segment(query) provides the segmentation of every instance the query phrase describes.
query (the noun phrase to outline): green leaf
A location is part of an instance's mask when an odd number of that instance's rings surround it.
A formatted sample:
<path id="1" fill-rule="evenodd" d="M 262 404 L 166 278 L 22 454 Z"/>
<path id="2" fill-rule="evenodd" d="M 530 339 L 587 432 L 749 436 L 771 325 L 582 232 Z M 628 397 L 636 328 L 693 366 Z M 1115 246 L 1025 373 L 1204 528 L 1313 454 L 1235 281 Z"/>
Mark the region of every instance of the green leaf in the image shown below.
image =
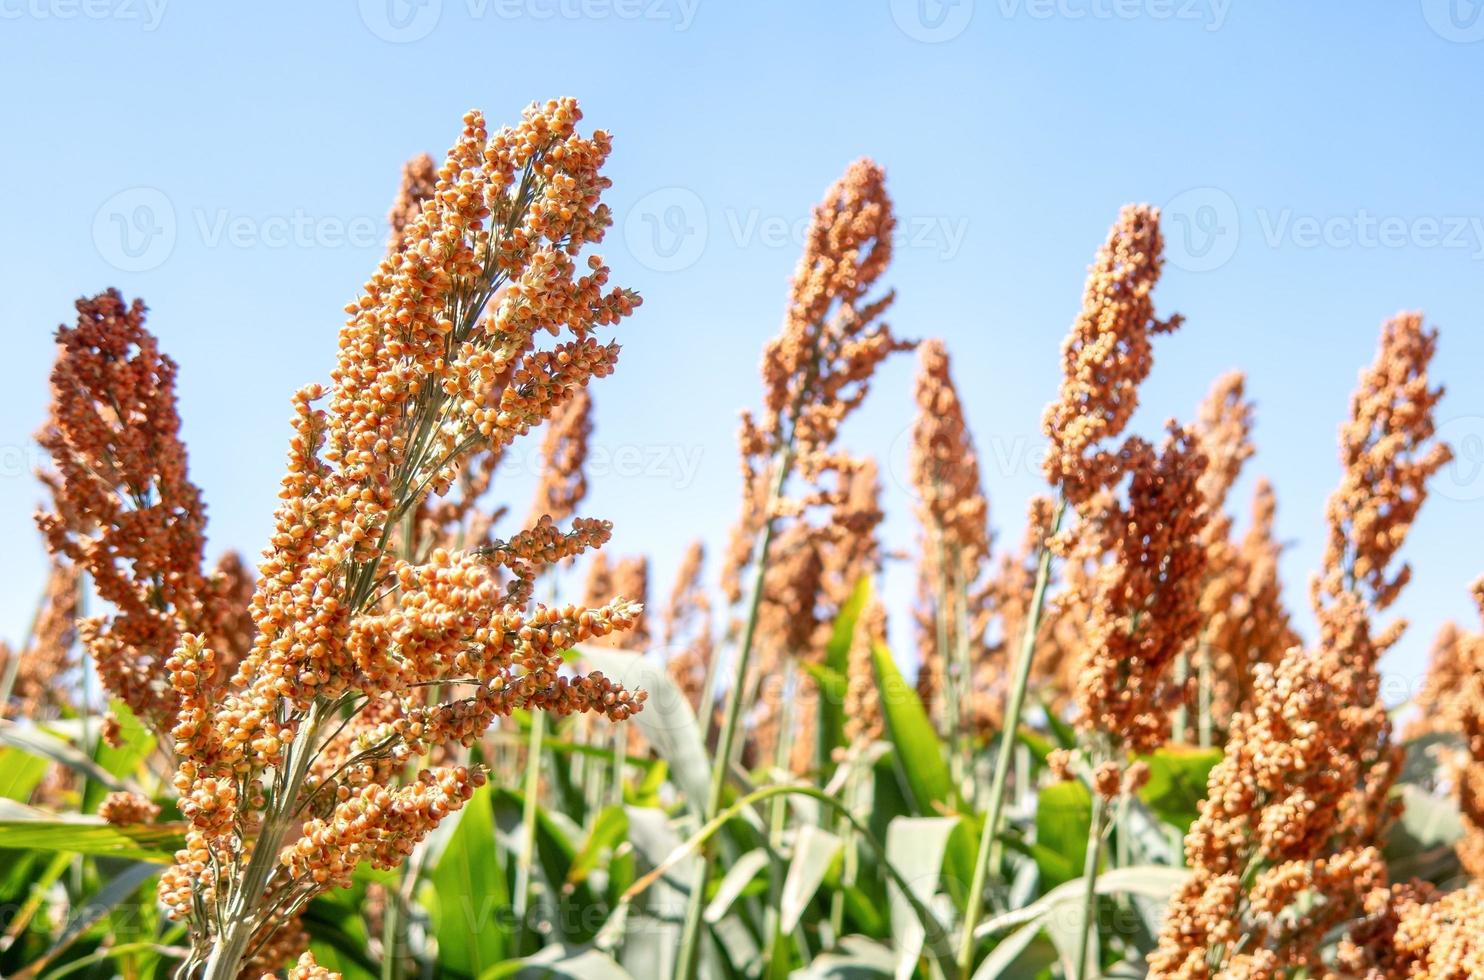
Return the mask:
<path id="1" fill-rule="evenodd" d="M 704 913 L 705 922 L 714 924 L 722 920 L 735 902 L 753 881 L 761 870 L 770 864 L 770 856 L 764 848 L 756 848 L 745 853 L 731 865 L 717 886 L 715 892 Z"/>
<path id="2" fill-rule="evenodd" d="M 1454 845 L 1463 834 L 1463 827 L 1456 798 L 1451 794 L 1444 796 L 1433 795 L 1415 784 L 1403 784 L 1397 792 L 1403 803 L 1402 815 L 1389 830 L 1384 847 L 1384 854 L 1392 875 L 1399 879 L 1422 878 L 1438 884 L 1458 873 L 1459 865 Z"/>
<path id="3" fill-rule="evenodd" d="M 169 863 L 174 860 L 174 852 L 184 846 L 185 825 L 181 823 L 117 827 L 95 819 L 75 817 L 67 819 L 0 820 L 0 849 L 34 850 L 95 855 L 159 864 Z"/>
<path id="4" fill-rule="evenodd" d="M 903 679 L 888 648 L 880 643 L 874 645 L 872 657 L 889 737 L 895 749 L 899 775 L 910 794 L 919 815 L 936 816 L 949 807 L 953 793 L 951 777 L 943 753 L 943 747 L 915 690 Z"/>
<path id="5" fill-rule="evenodd" d="M 563 905 L 583 910 L 597 908 L 600 903 L 585 879 L 571 877 L 578 850 L 559 816 L 538 805 L 536 809 L 536 857 L 546 884 L 555 891 L 561 889 Z M 524 808 L 522 794 L 498 787 L 493 796 L 495 818 L 502 832 L 518 839 Z M 588 942 L 600 923 L 585 915 L 561 915 L 554 923 L 561 938 L 581 943 Z"/>
<path id="6" fill-rule="evenodd" d="M 615 805 L 611 805 L 599 811 L 585 842 L 574 857 L 566 879 L 570 884 L 585 880 L 599 866 L 603 854 L 614 849 L 625 839 L 628 829 L 628 821 L 625 808 Z"/>
<path id="7" fill-rule="evenodd" d="M 1036 841 L 1032 848 L 1040 873 L 1041 888 L 1048 891 L 1065 882 L 1078 878 L 1082 875 L 1092 817 L 1091 795 L 1086 786 L 1078 780 L 1066 780 L 1043 787 L 1037 796 L 1036 827 Z"/>
<path id="8" fill-rule="evenodd" d="M 982 960 L 972 976 L 972 980 L 1034 980 L 1058 961 L 1057 948 L 1042 934 L 1042 922 L 1035 921 L 1022 927 L 1004 939 Z"/>
<path id="9" fill-rule="evenodd" d="M 129 866 L 112 878 L 74 912 L 62 933 L 53 946 L 37 960 L 29 965 L 30 975 L 39 975 L 44 967 L 64 952 L 76 941 L 121 903 L 134 896 L 137 891 L 160 872 L 154 865 L 137 863 Z"/>
<path id="10" fill-rule="evenodd" d="M 1138 795 L 1154 814 L 1183 833 L 1187 831 L 1198 815 L 1200 802 L 1206 797 L 1208 774 L 1222 757 L 1221 749 L 1171 745 L 1142 758 L 1150 768 L 1150 778 Z"/>
<path id="11" fill-rule="evenodd" d="M 889 947 L 866 937 L 852 935 L 841 938 L 839 948 L 818 955 L 805 967 L 790 974 L 790 980 L 874 980 L 893 977 L 896 955 Z"/>
<path id="12" fill-rule="evenodd" d="M 872 594 L 872 582 L 870 576 L 862 576 L 856 583 L 850 596 L 841 607 L 832 625 L 831 635 L 826 645 L 823 664 L 804 666 L 820 668 L 820 673 L 827 671 L 831 681 L 838 679 L 838 683 L 824 683 L 813 669 L 809 671 L 820 684 L 820 696 L 818 700 L 819 722 L 816 727 L 816 735 L 819 742 L 819 758 L 827 760 L 835 749 L 846 747 L 845 730 L 845 679 L 849 673 L 849 653 L 854 641 L 857 623 Z"/>
<path id="13" fill-rule="evenodd" d="M 892 932 L 899 955 L 898 975 L 918 960 L 923 950 L 926 934 L 913 905 L 912 898 L 918 905 L 931 909 L 935 895 L 943 889 L 943 867 L 951 836 L 963 824 L 960 817 L 913 817 L 894 820 L 888 828 L 885 844 L 886 860 L 900 872 L 911 888 L 912 896 L 907 896 L 893 883 L 889 890 Z"/>
<path id="14" fill-rule="evenodd" d="M 1467 749 L 1467 744 L 1462 735 L 1455 732 L 1428 732 L 1404 742 L 1404 763 L 1397 782 L 1430 785 L 1436 782 L 1440 767 L 1441 756 L 1445 753 Z"/>
<path id="15" fill-rule="evenodd" d="M 360 913 L 359 901 L 347 891 L 337 890 L 315 898 L 306 908 L 301 920 L 310 936 L 310 946 L 319 965 L 340 974 L 344 980 L 380 980 L 380 966 L 365 953 L 369 946 L 364 919 Z"/>
<path id="16" fill-rule="evenodd" d="M 503 915 L 510 903 L 506 879 L 499 862 L 493 817 L 493 789 L 487 786 L 478 790 L 462 811 L 458 823 L 429 878 L 438 911 L 434 924 L 439 946 L 439 968 L 452 975 L 475 978 L 505 958 L 510 950 L 510 929 Z"/>
<path id="17" fill-rule="evenodd" d="M 138 788 L 110 773 L 77 747 L 50 733 L 37 729 L 20 727 L 11 722 L 0 721 L 0 743 L 52 761 L 72 769 L 86 778 L 98 781 L 111 790 L 129 790 L 139 792 Z"/>
<path id="18" fill-rule="evenodd" d="M 1094 893 L 1100 895 L 1126 894 L 1165 901 L 1189 878 L 1191 872 L 1185 869 L 1146 865 L 1105 870 L 1094 881 Z M 976 938 L 985 938 L 1025 924 L 1039 921 L 1067 906 L 1080 906 L 1085 884 L 1083 877 L 1058 885 L 1035 902 L 1023 908 L 1003 913 L 981 923 L 975 930 Z"/>
<path id="19" fill-rule="evenodd" d="M 1063 721 L 1049 703 L 1042 700 L 1041 704 L 1049 730 L 1058 748 L 1071 750 L 1077 746 L 1077 735 L 1070 725 Z"/>
<path id="20" fill-rule="evenodd" d="M 157 744 L 155 735 L 141 723 L 123 701 L 111 699 L 109 709 L 119 723 L 120 744 L 116 749 L 99 737 L 93 759 L 103 771 L 121 779 L 132 778 Z M 89 781 L 84 798 L 83 812 L 94 812 L 107 794 L 107 788 L 96 781 Z"/>
<path id="21" fill-rule="evenodd" d="M 553 945 L 523 959 L 500 964 L 481 974 L 478 980 L 536 980 L 541 977 L 550 980 L 633 980 L 630 974 L 604 953 L 591 947 L 574 945 Z"/>
<path id="22" fill-rule="evenodd" d="M 648 696 L 643 709 L 623 724 L 637 724 L 657 755 L 668 763 L 675 784 L 694 813 L 702 807 L 709 793 L 710 760 L 701 738 L 699 724 L 688 700 L 675 685 L 661 665 L 632 652 L 582 644 L 579 649 L 583 659 L 608 677 L 622 684 L 630 690 L 645 690 Z"/>
<path id="23" fill-rule="evenodd" d="M 844 731 L 844 714 L 843 709 L 848 683 L 846 676 L 823 664 L 804 662 L 799 665 L 815 682 L 819 690 L 818 705 L 820 720 L 818 730 L 822 750 L 821 758 L 829 758 L 832 749 L 846 746 Z"/>
<path id="24" fill-rule="evenodd" d="M 46 758 L 34 755 L 16 748 L 0 748 L 0 797 L 25 803 L 44 777 L 48 763 Z"/>
<path id="25" fill-rule="evenodd" d="M 780 932 L 786 935 L 793 932 L 830 868 L 843 852 L 845 842 L 836 835 L 811 824 L 805 824 L 799 829 L 791 860 L 784 879 L 780 900 Z"/>
<path id="26" fill-rule="evenodd" d="M 1027 747 L 1038 765 L 1045 765 L 1048 755 L 1057 747 L 1049 740 L 1023 724 L 1016 734 L 1017 740 Z"/>

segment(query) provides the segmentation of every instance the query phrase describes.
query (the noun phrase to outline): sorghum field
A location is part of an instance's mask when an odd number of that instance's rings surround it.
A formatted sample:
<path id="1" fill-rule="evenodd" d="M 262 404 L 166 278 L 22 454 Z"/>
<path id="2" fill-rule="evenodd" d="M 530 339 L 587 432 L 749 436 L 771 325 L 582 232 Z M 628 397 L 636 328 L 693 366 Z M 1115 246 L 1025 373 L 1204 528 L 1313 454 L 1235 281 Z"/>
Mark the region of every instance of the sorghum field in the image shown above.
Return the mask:
<path id="1" fill-rule="evenodd" d="M 1399 552 L 1451 448 L 1435 435 L 1437 332 L 1419 312 L 1384 317 L 1349 404 L 1332 405 L 1343 475 L 1313 527 L 1325 546 L 1306 593 L 1317 630 L 1302 633 L 1285 604 L 1274 523 L 1279 490 L 1262 480 L 1250 501 L 1229 493 L 1253 451 L 1253 407 L 1240 371 L 1216 377 L 1204 402 L 1158 431 L 1132 431 L 1141 388 L 1182 319 L 1160 300 L 1164 242 L 1159 208 L 1134 203 L 1107 218 L 1044 410 L 1044 488 L 1009 539 L 994 542 L 961 380 L 976 371 L 938 339 L 910 339 L 889 325 L 895 216 L 885 171 L 869 158 L 850 162 L 814 207 L 775 336 L 762 332 L 757 399 L 740 424 L 737 516 L 722 554 L 689 548 L 674 581 L 651 581 L 646 557 L 610 557 L 611 526 L 584 505 L 594 392 L 643 349 L 641 296 L 615 280 L 596 250 L 609 227 L 608 134 L 567 98 L 530 105 L 511 126 L 469 111 L 445 157 L 409 160 L 391 209 L 387 252 L 345 308 L 335 362 L 303 367 L 326 380 L 283 394 L 291 423 L 273 532 L 260 553 L 204 562 L 207 511 L 180 434 L 176 364 L 151 332 L 144 298 L 104 288 L 59 311 L 36 527 L 53 563 L 29 638 L 4 651 L 0 731 L 0 969 L 13 978 L 691 978 L 1484 977 L 1484 773 L 1484 636 L 1477 621 L 1439 629 L 1428 682 L 1400 722 L 1381 695 L 1378 662 L 1405 626 L 1387 611 L 1410 582 Z M 912 556 L 885 553 L 880 462 L 855 453 L 839 433 L 889 358 L 916 362 L 910 464 L 918 535 Z M 501 494 L 501 459 L 524 439 L 540 445 L 543 474 L 533 501 Z M 886 560 L 916 563 L 917 601 L 895 609 L 876 585 Z M 916 651 L 890 650 L 888 621 L 910 623 Z"/>

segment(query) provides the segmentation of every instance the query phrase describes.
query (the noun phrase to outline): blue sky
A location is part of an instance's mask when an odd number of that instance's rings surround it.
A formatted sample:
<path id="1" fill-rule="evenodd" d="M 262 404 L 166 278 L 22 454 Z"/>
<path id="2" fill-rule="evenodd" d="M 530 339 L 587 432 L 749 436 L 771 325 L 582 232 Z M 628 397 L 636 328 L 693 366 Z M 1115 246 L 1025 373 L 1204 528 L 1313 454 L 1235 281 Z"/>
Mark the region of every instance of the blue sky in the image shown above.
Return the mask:
<path id="1" fill-rule="evenodd" d="M 1416 579 L 1397 607 L 1414 625 L 1388 663 L 1400 697 L 1443 618 L 1476 624 L 1465 589 L 1484 568 L 1484 192 L 1477 93 L 1484 78 L 1484 6 L 1467 0 L 1285 3 L 1274 0 L 810 0 L 363 0 L 225 5 L 166 0 L 0 0 L 0 68 L 11 96 L 0 103 L 0 309 L 9 369 L 0 393 L 0 635 L 19 640 L 42 582 L 43 556 L 28 516 L 39 499 L 31 434 L 43 418 L 52 332 L 77 296 L 113 285 L 150 303 L 150 326 L 180 364 L 180 398 L 193 475 L 210 503 L 210 553 L 233 547 L 255 556 L 265 539 L 286 444 L 290 392 L 328 374 L 343 306 L 376 264 L 401 161 L 447 148 L 469 106 L 510 121 L 529 100 L 570 93 L 583 101 L 587 124 L 615 132 L 611 199 L 617 219 L 602 253 L 646 303 L 622 328 L 622 364 L 594 390 L 598 419 L 589 513 L 615 521 L 614 550 L 652 553 L 663 590 L 685 541 L 699 534 L 718 550 L 737 508 L 736 410 L 758 401 L 757 354 L 778 324 L 807 209 L 853 157 L 871 155 L 885 165 L 903 228 L 890 281 L 900 292 L 892 321 L 903 335 L 945 337 L 980 446 L 998 541 L 1018 544 L 1027 496 L 1038 490 L 1039 414 L 1058 382 L 1058 345 L 1078 307 L 1085 268 L 1123 202 L 1166 204 L 1171 257 L 1157 302 L 1189 317 L 1181 333 L 1161 340 L 1136 427 L 1152 435 L 1169 415 L 1187 419 L 1216 375 L 1241 366 L 1258 406 L 1257 451 L 1233 497 L 1243 525 L 1254 475 L 1277 483 L 1289 598 L 1298 610 L 1321 547 L 1323 501 L 1339 475 L 1334 438 L 1358 370 L 1372 358 L 1381 320 L 1400 309 L 1422 308 L 1443 333 L 1435 375 L 1450 387 L 1439 414 L 1464 459 L 1443 475 L 1406 548 Z M 843 441 L 885 459 L 888 546 L 909 548 L 913 532 L 904 464 L 913 359 L 889 362 Z M 887 574 L 902 636 L 911 572 L 902 565 Z M 511 473 L 500 485 L 518 515 L 529 501 L 529 473 Z"/>

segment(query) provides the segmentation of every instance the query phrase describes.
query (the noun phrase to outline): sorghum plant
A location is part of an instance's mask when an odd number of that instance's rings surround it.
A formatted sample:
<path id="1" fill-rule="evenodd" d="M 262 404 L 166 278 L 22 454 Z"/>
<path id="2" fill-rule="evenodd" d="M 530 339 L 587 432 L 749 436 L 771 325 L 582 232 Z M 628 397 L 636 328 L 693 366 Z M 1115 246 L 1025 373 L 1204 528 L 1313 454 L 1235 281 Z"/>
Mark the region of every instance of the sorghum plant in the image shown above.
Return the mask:
<path id="1" fill-rule="evenodd" d="M 1049 519 L 1038 520 L 1042 508 L 1032 507 L 1032 524 L 1042 529 L 1036 573 L 1003 712 L 1005 732 L 1017 731 L 1031 672 L 1054 550 L 1062 552 L 1073 576 L 1082 574 L 1074 565 L 1093 561 L 1119 544 L 1117 518 L 1129 517 L 1112 502 L 1113 487 L 1133 472 L 1131 496 L 1145 532 L 1159 527 L 1190 494 L 1162 482 L 1172 478 L 1193 489 L 1203 467 L 1187 433 L 1175 430 L 1161 455 L 1138 438 L 1114 447 L 1137 406 L 1138 387 L 1152 367 L 1152 335 L 1177 329 L 1182 318 L 1157 319 L 1152 294 L 1161 269 L 1163 244 L 1157 208 L 1125 206 L 1097 255 L 1086 282 L 1082 307 L 1062 348 L 1063 375 L 1058 398 L 1045 409 L 1042 426 L 1051 443 L 1044 472 L 1059 496 Z M 1106 600 L 1117 605 L 1106 609 L 1101 640 L 1113 642 L 1120 622 L 1138 622 L 1137 603 L 1161 594 L 1172 610 L 1182 612 L 1183 590 L 1161 590 L 1155 586 L 1171 572 L 1188 573 L 1189 560 L 1168 567 L 1158 554 L 1142 553 L 1131 534 L 1123 551 L 1132 565 L 1122 571 L 1114 567 L 1101 577 Z M 1147 646 L 1159 655 L 1134 690 L 1098 678 L 1105 655 L 1079 666 L 1079 695 L 1085 720 L 1115 713 L 1120 721 L 1144 717 L 1141 706 L 1151 701 L 1167 655 L 1185 641 L 1163 636 Z M 999 832 L 1013 747 L 1012 738 L 1001 738 L 959 947 L 958 968 L 964 979 L 971 973 L 974 949 L 973 932 L 982 910 L 985 886 Z M 1068 504 L 1077 512 L 1076 538 L 1058 530 Z M 1125 661 L 1113 671 L 1139 668 Z M 1085 545 L 1074 551 L 1069 542 L 1080 539 Z M 1194 524 L 1180 533 L 1199 531 Z"/>
<path id="2" fill-rule="evenodd" d="M 429 496 L 447 493 L 476 452 L 493 453 L 565 409 L 579 388 L 611 371 L 618 347 L 596 337 L 639 304 L 632 291 L 606 288 L 608 269 L 593 255 L 582 273 L 576 259 L 610 222 L 600 170 L 610 146 L 606 132 L 578 135 L 576 102 L 566 99 L 529 107 L 518 126 L 490 133 L 474 111 L 428 189 L 411 193 L 393 247 L 348 313 L 330 386 L 311 385 L 297 392 L 287 475 L 251 605 L 256 640 L 232 676 L 220 677 L 199 567 L 204 510 L 185 474 L 171 392 L 174 368 L 142 330 L 143 307 L 110 294 L 80 306 L 80 327 L 62 331 L 55 432 L 46 439 L 59 471 L 59 513 L 42 521 L 55 547 L 87 569 L 121 613 L 91 632 L 90 648 L 111 688 L 172 739 L 181 811 L 190 821 L 186 847 L 160 881 L 160 899 L 190 926 L 191 952 L 180 975 L 233 979 L 251 961 L 271 969 L 288 950 L 277 934 L 316 893 L 346 883 L 359 862 L 394 867 L 485 779 L 478 767 L 422 763 L 432 747 L 471 743 L 496 718 L 519 706 L 562 713 L 591 710 L 622 720 L 644 700 L 596 674 L 574 677 L 558 671 L 570 645 L 634 625 L 641 608 L 621 597 L 595 609 L 537 605 L 531 587 L 542 568 L 606 541 L 608 525 L 580 518 L 565 532 L 543 514 L 529 530 L 473 548 L 396 553 L 398 528 Z M 132 576 L 115 569 L 120 554 L 132 559 Z M 318 975 L 312 962 L 301 961 L 297 975 Z M 542 333 L 569 337 L 543 348 Z"/>
<path id="3" fill-rule="evenodd" d="M 773 541 L 781 515 L 798 514 L 811 500 L 789 497 L 789 477 L 796 471 L 815 488 L 830 472 L 848 469 L 829 452 L 841 422 L 866 396 L 874 369 L 891 353 L 905 348 L 881 319 L 895 294 L 867 297 L 890 261 L 895 220 L 882 169 L 869 159 L 854 162 L 814 209 L 781 332 L 766 344 L 763 356 L 764 407 L 760 417 L 744 412 L 741 430 L 744 510 L 732 534 L 722 584 L 734 603 L 742 599 L 741 573 L 751 568 L 751 580 L 707 800 L 699 813 L 708 821 L 719 812 L 748 682 Z M 709 855 L 699 865 L 689 902 L 676 976 L 682 980 L 693 977 L 700 952 L 702 898 L 712 870 Z"/>
<path id="4" fill-rule="evenodd" d="M 952 745 L 951 756 L 957 769 L 965 754 L 961 749 L 971 701 L 990 701 L 989 689 L 973 699 L 976 678 L 994 687 L 983 641 L 989 592 L 981 577 L 990 557 L 989 506 L 981 485 L 977 456 L 959 395 L 951 377 L 949 357 L 942 341 L 928 340 L 919 345 L 919 368 L 914 389 L 918 410 L 913 422 L 910 467 L 921 532 L 918 578 L 919 607 L 917 611 L 919 662 L 918 690 L 926 705 L 938 715 Z"/>
<path id="5" fill-rule="evenodd" d="M 1393 572 L 1392 561 L 1426 495 L 1426 482 L 1449 457 L 1447 446 L 1434 441 L 1433 409 L 1442 392 L 1429 386 L 1427 371 L 1437 335 L 1423 330 L 1420 315 L 1404 314 L 1385 324 L 1376 361 L 1362 376 L 1341 436 L 1342 481 L 1327 505 L 1329 529 L 1324 568 L 1311 589 L 1321 629 L 1314 651 L 1292 647 L 1275 667 L 1258 664 L 1252 704 L 1236 715 L 1222 760 L 1212 771 L 1201 813 L 1186 839 L 1186 855 L 1194 874 L 1173 899 L 1150 970 L 1158 977 L 1277 977 L 1299 970 L 1322 975 L 1329 968 L 1321 954 L 1329 933 L 1365 912 L 1384 922 L 1388 912 L 1387 871 L 1378 849 L 1381 832 L 1395 811 L 1388 798 L 1399 760 L 1385 708 L 1379 697 L 1379 657 L 1400 636 L 1401 622 L 1375 633 L 1371 616 L 1392 603 L 1409 576 L 1405 565 Z M 1386 953 L 1371 921 L 1339 953 L 1351 969 Z"/>

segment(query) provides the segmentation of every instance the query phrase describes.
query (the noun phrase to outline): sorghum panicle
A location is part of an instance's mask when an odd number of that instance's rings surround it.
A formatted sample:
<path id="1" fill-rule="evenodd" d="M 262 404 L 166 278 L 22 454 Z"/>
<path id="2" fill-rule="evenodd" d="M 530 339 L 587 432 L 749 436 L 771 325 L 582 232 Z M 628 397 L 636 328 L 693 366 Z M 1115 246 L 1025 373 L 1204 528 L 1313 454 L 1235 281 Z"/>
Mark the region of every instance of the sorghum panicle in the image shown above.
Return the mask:
<path id="1" fill-rule="evenodd" d="M 1379 690 L 1378 659 L 1400 634 L 1396 625 L 1374 635 L 1371 614 L 1393 602 L 1407 575 L 1389 566 L 1425 495 L 1425 480 L 1449 457 L 1446 447 L 1432 443 L 1432 410 L 1441 392 L 1427 388 L 1427 369 L 1436 337 L 1421 330 L 1421 318 L 1406 314 L 1385 325 L 1378 361 L 1364 373 L 1340 440 L 1345 473 L 1327 508 L 1330 532 L 1324 570 L 1311 591 L 1321 627 L 1314 651 L 1292 647 L 1274 667 L 1258 664 L 1251 705 L 1235 715 L 1221 762 L 1212 770 L 1200 815 L 1185 840 L 1192 876 L 1172 900 L 1150 972 L 1156 977 L 1281 976 L 1300 968 L 1325 975 L 1319 952 L 1333 929 L 1354 923 L 1339 955 L 1353 967 L 1391 955 L 1383 936 L 1395 916 L 1385 863 L 1376 847 L 1395 809 L 1388 797 L 1400 760 Z"/>
<path id="2" fill-rule="evenodd" d="M 38 721 L 48 716 L 59 714 L 69 703 L 68 688 L 63 679 L 76 667 L 74 652 L 78 635 L 76 618 L 79 607 L 79 582 L 76 565 L 54 556 L 51 561 L 45 592 L 36 613 L 29 643 L 25 648 L 13 651 L 0 642 L 0 676 L 14 671 L 9 704 L 0 704 L 0 717 Z"/>
<path id="3" fill-rule="evenodd" d="M 206 632 L 183 632 L 167 667 L 180 710 L 174 730 L 182 813 L 191 823 L 185 848 L 160 883 L 161 898 L 175 916 L 190 916 L 196 948 L 223 950 L 225 936 L 251 931 L 255 946 L 271 942 L 273 923 L 296 913 L 317 891 L 346 883 L 358 862 L 392 868 L 484 781 L 483 771 L 456 764 L 421 768 L 408 780 L 396 777 L 435 745 L 470 745 L 496 718 L 520 707 L 558 712 L 599 711 L 618 721 L 638 709 L 643 701 L 597 674 L 574 678 L 563 672 L 567 648 L 635 625 L 642 608 L 619 597 L 596 609 L 532 605 L 532 583 L 544 568 L 607 541 L 607 523 L 577 518 L 566 532 L 544 515 L 532 528 L 470 548 L 395 551 L 397 525 L 429 495 L 449 492 L 475 453 L 493 454 L 558 412 L 590 379 L 610 373 L 618 348 L 595 337 L 639 304 L 630 290 L 606 288 L 608 269 L 593 255 L 581 274 L 575 259 L 610 223 L 600 168 L 610 148 L 607 134 L 577 135 L 577 103 L 568 99 L 530 106 L 519 126 L 488 134 L 481 114 L 471 111 L 428 196 L 348 313 L 330 386 L 311 385 L 297 392 L 288 466 L 273 534 L 250 607 L 257 636 L 226 691 L 205 691 L 218 663 Z M 431 686 L 440 686 L 447 701 L 428 703 Z M 559 337 L 549 348 L 537 343 L 545 332 Z M 271 866 L 253 857 L 270 847 Z"/>
<path id="4" fill-rule="evenodd" d="M 932 338 L 919 344 L 919 366 L 914 389 L 918 409 L 914 418 L 909 463 L 920 529 L 917 623 L 919 658 L 918 691 L 928 709 L 940 715 L 946 710 L 941 688 L 962 644 L 970 649 L 969 671 L 988 674 L 987 651 L 982 641 L 989 597 L 980 580 L 990 554 L 988 503 L 982 488 L 976 451 L 969 433 L 961 401 L 951 376 L 949 357 L 941 341 Z"/>
<path id="5" fill-rule="evenodd" d="M 1207 555 L 1200 538 L 1208 516 L 1199 483 L 1207 465 L 1193 432 L 1172 424 L 1161 452 L 1139 440 L 1130 440 L 1122 464 L 1130 470 L 1127 505 L 1112 500 L 1096 525 L 1101 550 L 1109 558 L 1094 577 L 1087 645 L 1078 672 L 1076 692 L 1078 726 L 1085 732 L 1110 739 L 1113 745 L 1144 753 L 1160 746 L 1169 733 L 1169 710 L 1182 692 L 1172 684 L 1168 668 L 1193 639 L 1200 625 L 1199 596 Z"/>
<path id="6" fill-rule="evenodd" d="M 117 289 L 77 301 L 77 324 L 57 331 L 58 354 L 51 376 L 52 400 L 49 420 L 37 440 L 50 455 L 54 470 L 41 476 L 51 489 L 54 510 L 37 515 L 50 550 L 89 575 L 95 592 L 115 609 L 111 615 L 91 618 L 80 624 L 82 638 L 106 690 L 159 732 L 170 729 L 176 700 L 166 679 L 165 663 L 183 630 L 200 629 L 213 616 L 206 608 L 209 589 L 202 569 L 205 511 L 198 489 L 189 480 L 174 392 L 176 366 L 145 327 L 145 306 L 139 299 L 127 304 Z"/>
<path id="7" fill-rule="evenodd" d="M 1059 397 L 1046 410 L 1042 425 L 1052 444 L 1045 464 L 1048 480 L 1063 493 L 1068 502 L 1079 508 L 1095 493 L 1117 481 L 1123 469 L 1116 449 L 1109 446 L 1125 429 L 1138 404 L 1138 387 L 1152 368 L 1151 335 L 1175 330 L 1183 320 L 1178 314 L 1162 321 L 1156 317 L 1152 293 L 1163 265 L 1159 210 L 1145 204 L 1125 206 L 1090 269 L 1083 296 L 1083 307 L 1062 347 L 1063 375 Z"/>

